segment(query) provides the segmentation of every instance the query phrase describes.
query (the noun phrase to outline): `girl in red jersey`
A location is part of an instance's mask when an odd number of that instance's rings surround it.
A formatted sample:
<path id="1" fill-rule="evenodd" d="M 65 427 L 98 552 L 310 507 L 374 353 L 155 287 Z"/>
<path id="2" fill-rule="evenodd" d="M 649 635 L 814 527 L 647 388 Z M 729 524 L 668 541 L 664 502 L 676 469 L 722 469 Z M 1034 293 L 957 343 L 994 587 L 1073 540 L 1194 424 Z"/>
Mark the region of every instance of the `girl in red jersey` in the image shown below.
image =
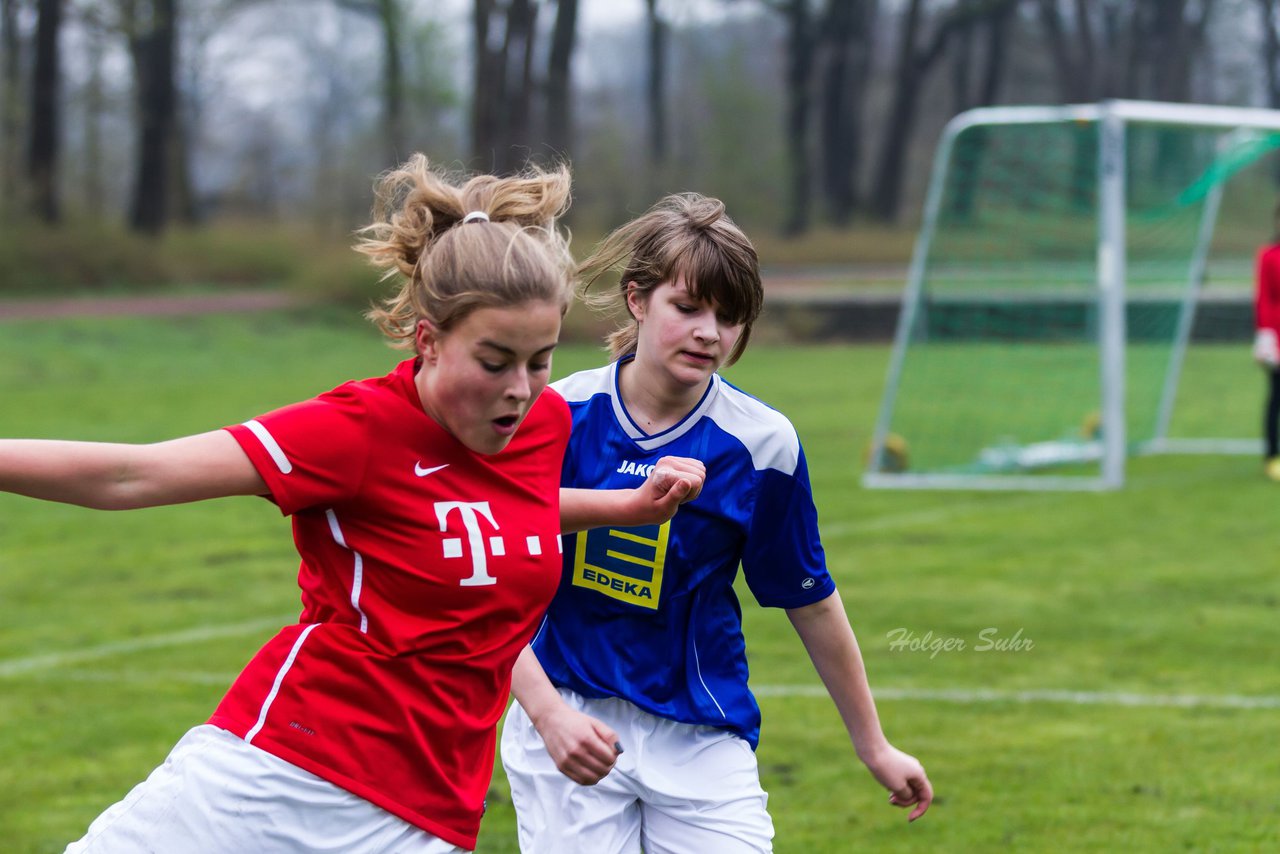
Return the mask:
<path id="1" fill-rule="evenodd" d="M 298 623 L 284 628 L 247 664 L 208 722 L 191 730 L 147 780 L 102 814 L 69 852 L 453 852 L 474 848 L 494 756 L 496 724 L 506 705 L 512 667 L 555 591 L 560 573 L 560 530 L 664 520 L 702 484 L 701 464 L 669 459 L 636 490 L 560 492 L 560 471 L 571 423 L 565 403 L 554 391 L 543 392 L 570 292 L 571 258 L 554 222 L 569 202 L 568 170 L 450 181 L 419 155 L 382 179 L 374 223 L 365 229 L 358 249 L 403 283 L 397 295 L 370 315 L 388 336 L 416 353 L 384 377 L 346 383 L 333 391 L 224 429 L 146 446 L 31 440 L 0 440 L 0 490 L 101 509 L 145 507 L 236 495 L 264 495 L 292 518 L 304 607 Z"/>
<path id="2" fill-rule="evenodd" d="M 1253 352 L 1254 358 L 1267 374 L 1268 383 L 1263 422 L 1265 475 L 1272 480 L 1280 481 L 1280 208 L 1276 210 L 1277 233 L 1271 241 L 1259 249 L 1256 262 L 1255 325 L 1256 331 Z"/>

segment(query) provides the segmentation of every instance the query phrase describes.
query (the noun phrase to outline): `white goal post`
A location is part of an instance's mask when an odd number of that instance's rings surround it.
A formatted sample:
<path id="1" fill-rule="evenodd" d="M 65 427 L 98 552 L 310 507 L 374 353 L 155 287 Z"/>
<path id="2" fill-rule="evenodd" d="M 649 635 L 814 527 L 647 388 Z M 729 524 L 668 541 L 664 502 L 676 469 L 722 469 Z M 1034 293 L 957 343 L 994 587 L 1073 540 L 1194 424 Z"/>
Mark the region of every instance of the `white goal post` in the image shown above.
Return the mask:
<path id="1" fill-rule="evenodd" d="M 1123 485 L 1129 457 L 1151 453 L 1262 453 L 1258 432 L 1261 415 L 1223 403 L 1221 412 L 1178 414 L 1187 382 L 1212 382 L 1215 365 L 1241 364 L 1219 375 L 1257 390 L 1237 397 L 1261 404 L 1261 380 L 1247 366 L 1253 248 L 1271 238 L 1277 174 L 1272 152 L 1280 147 L 1280 110 L 1116 100 L 1091 105 L 981 108 L 958 115 L 946 126 L 934 157 L 921 228 L 909 268 L 882 402 L 869 448 L 863 482 L 868 487 L 998 489 L 1115 489 Z M 1215 313 L 1200 312 L 1207 278 L 1217 293 Z M 1197 336 L 1212 343 L 1193 349 L 1204 365 L 1188 365 L 1189 345 Z"/>

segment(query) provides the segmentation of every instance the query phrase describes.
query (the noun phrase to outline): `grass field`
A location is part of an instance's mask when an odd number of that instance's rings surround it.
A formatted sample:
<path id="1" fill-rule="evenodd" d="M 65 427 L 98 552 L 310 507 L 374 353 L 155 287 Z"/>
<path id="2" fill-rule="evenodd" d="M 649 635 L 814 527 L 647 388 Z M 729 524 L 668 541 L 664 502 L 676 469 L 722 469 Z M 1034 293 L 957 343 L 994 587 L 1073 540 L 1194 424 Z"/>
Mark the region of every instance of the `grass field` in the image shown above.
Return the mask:
<path id="1" fill-rule="evenodd" d="M 765 720 L 759 757 L 782 852 L 1280 851 L 1277 651 L 1280 647 L 1280 488 L 1261 479 L 1257 460 L 1225 457 L 1149 458 L 1133 462 L 1128 488 L 1113 494 L 872 493 L 857 487 L 862 452 L 874 421 L 888 354 L 883 347 L 760 348 L 751 351 L 729 378 L 790 414 L 806 444 L 830 563 L 861 641 L 886 731 L 894 742 L 924 760 L 938 793 L 927 817 L 910 826 L 860 765 L 783 614 L 758 608 L 743 594 L 747 636 Z M 286 520 L 262 500 L 235 499 L 112 515 L 0 495 L 0 821 L 6 853 L 56 852 L 159 762 L 183 731 L 204 720 L 241 665 L 281 622 L 297 618 L 296 562 Z M 383 374 L 397 357 L 366 327 L 334 314 L 279 314 L 251 317 L 68 320 L 0 324 L 0 434 L 145 442 L 233 423 L 357 376 Z M 514 820 L 500 769 L 495 776 L 479 851 L 515 852 Z M 1227 384 L 1191 406 L 1253 412 L 1261 380 Z M 596 363 L 599 353 L 576 347 L 556 356 L 557 375 Z"/>

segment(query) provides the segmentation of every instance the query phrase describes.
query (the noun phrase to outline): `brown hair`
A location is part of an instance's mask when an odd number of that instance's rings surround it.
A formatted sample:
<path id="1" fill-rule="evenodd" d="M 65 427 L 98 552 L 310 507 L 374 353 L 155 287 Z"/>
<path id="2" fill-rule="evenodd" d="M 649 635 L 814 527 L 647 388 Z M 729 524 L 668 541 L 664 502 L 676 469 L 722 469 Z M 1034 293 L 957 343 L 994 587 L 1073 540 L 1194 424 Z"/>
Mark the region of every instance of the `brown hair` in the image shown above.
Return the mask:
<path id="1" fill-rule="evenodd" d="M 570 174 L 563 164 L 548 172 L 532 166 L 517 176 L 454 176 L 432 168 L 420 152 L 396 169 L 383 174 L 377 183 L 372 223 L 359 230 L 356 250 L 366 255 L 375 266 L 385 270 L 383 279 L 403 277 L 398 292 L 366 314 L 398 347 L 412 348 L 418 320 L 427 318 L 438 330 L 447 331 L 477 308 L 510 306 L 541 300 L 559 304 L 563 315 L 572 297 L 572 262 L 566 237 L 557 230 L 556 220 L 570 205 Z M 468 217 L 474 211 L 485 216 Z"/>
<path id="2" fill-rule="evenodd" d="M 713 301 L 732 323 L 744 325 L 740 337 L 724 363 L 731 366 L 745 351 L 753 324 L 762 309 L 763 295 L 757 254 L 751 241 L 726 214 L 722 201 L 693 193 L 667 195 L 640 217 L 614 230 L 579 268 L 584 300 L 597 307 L 618 314 L 622 322 L 606 340 L 613 358 L 635 352 L 638 335 L 637 324 L 626 309 L 626 295 L 630 286 L 645 299 L 660 285 L 681 277 L 695 299 Z M 591 286 L 611 269 L 621 273 L 617 288 L 611 292 L 590 294 Z"/>

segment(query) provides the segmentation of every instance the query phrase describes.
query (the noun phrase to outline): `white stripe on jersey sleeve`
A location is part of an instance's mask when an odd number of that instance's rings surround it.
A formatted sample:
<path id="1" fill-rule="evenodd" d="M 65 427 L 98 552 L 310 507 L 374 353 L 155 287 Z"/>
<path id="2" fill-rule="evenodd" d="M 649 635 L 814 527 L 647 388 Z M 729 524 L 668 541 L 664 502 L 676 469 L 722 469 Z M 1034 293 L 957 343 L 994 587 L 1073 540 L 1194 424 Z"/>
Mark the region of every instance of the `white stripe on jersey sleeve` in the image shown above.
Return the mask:
<path id="1" fill-rule="evenodd" d="M 739 440 L 749 452 L 756 470 L 773 469 L 792 476 L 799 464 L 800 444 L 794 427 L 786 416 L 726 382 L 719 383 L 719 394 L 706 415 L 722 429 Z"/>
<path id="2" fill-rule="evenodd" d="M 550 387 L 558 393 L 568 402 L 584 401 L 597 394 L 610 393 L 612 389 L 613 364 L 609 364 L 600 368 L 581 371 L 551 383 Z"/>
<path id="3" fill-rule="evenodd" d="M 242 425 L 247 428 L 257 437 L 281 473 L 288 474 L 292 472 L 292 465 L 277 442 L 264 425 L 256 420 L 248 420 Z"/>

